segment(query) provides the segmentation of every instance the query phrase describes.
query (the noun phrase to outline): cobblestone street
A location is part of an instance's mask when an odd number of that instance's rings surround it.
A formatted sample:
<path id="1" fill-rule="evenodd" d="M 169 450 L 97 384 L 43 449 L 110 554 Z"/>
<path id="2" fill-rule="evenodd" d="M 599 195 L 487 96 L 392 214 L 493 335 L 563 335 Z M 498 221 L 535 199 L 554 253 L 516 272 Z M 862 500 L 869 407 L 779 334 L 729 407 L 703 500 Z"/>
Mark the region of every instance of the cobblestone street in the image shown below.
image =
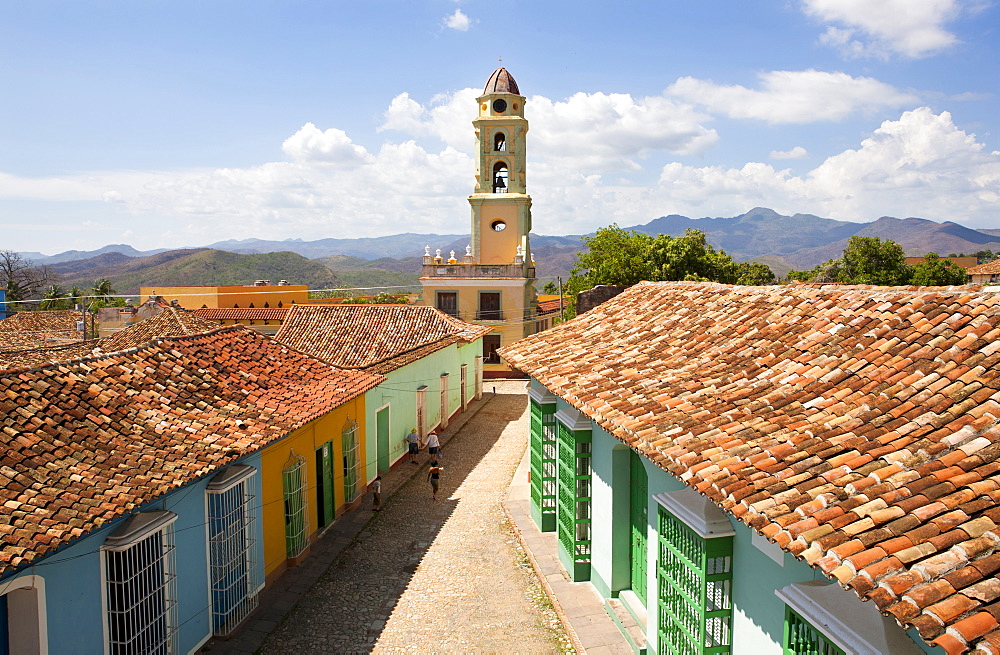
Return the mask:
<path id="1" fill-rule="evenodd" d="M 421 454 L 419 472 L 386 499 L 382 509 L 264 642 L 262 653 L 397 652 L 550 652 L 570 649 L 569 640 L 526 559 L 501 504 L 514 471 L 523 454 L 529 425 L 524 382 L 497 382 L 497 392 L 445 444 L 441 463 L 445 467 L 438 501 L 433 501 L 426 477 L 426 453 Z"/>

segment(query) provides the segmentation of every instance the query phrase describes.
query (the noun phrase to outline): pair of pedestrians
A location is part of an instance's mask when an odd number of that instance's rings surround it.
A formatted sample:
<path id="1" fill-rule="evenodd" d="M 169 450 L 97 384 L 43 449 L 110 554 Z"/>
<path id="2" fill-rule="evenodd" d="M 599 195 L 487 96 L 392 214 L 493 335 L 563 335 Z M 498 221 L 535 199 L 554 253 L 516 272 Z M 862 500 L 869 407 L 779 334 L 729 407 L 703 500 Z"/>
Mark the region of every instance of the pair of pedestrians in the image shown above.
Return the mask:
<path id="1" fill-rule="evenodd" d="M 416 457 L 420 450 L 425 446 L 427 447 L 432 460 L 436 460 L 440 458 L 441 447 L 439 438 L 436 432 L 432 430 L 428 436 L 426 442 L 421 442 L 419 435 L 414 427 L 405 439 L 408 448 L 407 453 L 408 461 L 413 464 L 418 464 Z"/>

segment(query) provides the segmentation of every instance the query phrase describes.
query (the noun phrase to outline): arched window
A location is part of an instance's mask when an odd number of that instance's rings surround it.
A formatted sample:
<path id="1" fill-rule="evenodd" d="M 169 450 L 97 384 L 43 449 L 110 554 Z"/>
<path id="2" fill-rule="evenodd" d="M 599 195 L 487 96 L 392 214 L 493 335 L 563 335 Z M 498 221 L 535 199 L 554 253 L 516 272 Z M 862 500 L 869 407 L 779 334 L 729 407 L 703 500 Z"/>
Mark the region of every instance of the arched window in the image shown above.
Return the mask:
<path id="1" fill-rule="evenodd" d="M 497 162 L 493 168 L 493 193 L 507 193 L 508 189 L 508 169 L 505 162 Z"/>
<path id="2" fill-rule="evenodd" d="M 504 132 L 497 132 L 494 137 L 494 151 L 500 151 L 498 152 L 506 151 L 506 138 Z"/>

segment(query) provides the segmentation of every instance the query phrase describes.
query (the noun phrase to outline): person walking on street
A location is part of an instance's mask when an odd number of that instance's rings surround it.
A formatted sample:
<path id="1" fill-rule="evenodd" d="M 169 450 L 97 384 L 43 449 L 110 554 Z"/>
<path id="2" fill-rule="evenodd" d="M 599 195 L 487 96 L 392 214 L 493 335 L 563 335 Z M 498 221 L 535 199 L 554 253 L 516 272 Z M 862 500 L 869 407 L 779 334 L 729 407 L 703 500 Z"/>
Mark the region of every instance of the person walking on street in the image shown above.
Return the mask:
<path id="1" fill-rule="evenodd" d="M 408 449 L 407 456 L 409 461 L 414 464 L 417 464 L 416 456 L 419 452 L 419 445 L 420 439 L 416 429 L 417 428 L 413 428 L 410 433 L 406 436 L 405 440 L 408 445 Z"/>
<path id="2" fill-rule="evenodd" d="M 428 452 L 432 461 L 438 460 L 440 456 L 440 443 L 439 438 L 435 431 L 432 430 L 428 436 L 425 443 L 428 448 Z"/>
<path id="3" fill-rule="evenodd" d="M 380 511 L 381 501 L 381 476 L 376 476 L 372 486 L 373 492 L 373 500 L 372 511 Z"/>
<path id="4" fill-rule="evenodd" d="M 444 467 L 439 466 L 437 460 L 432 461 L 426 477 L 430 483 L 432 490 L 432 500 L 436 501 L 440 482 L 440 478 Z"/>

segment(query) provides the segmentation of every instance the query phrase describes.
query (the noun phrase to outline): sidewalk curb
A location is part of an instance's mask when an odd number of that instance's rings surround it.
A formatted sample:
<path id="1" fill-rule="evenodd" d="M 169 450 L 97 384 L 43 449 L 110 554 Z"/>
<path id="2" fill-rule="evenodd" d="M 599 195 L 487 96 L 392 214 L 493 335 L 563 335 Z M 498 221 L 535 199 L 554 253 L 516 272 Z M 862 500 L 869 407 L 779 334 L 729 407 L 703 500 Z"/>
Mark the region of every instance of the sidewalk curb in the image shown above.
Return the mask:
<path id="1" fill-rule="evenodd" d="M 535 557 L 525 540 L 512 515 L 505 499 L 501 504 L 505 515 L 517 537 L 522 549 L 532 566 L 536 577 L 541 585 L 564 629 L 569 637 L 574 649 L 578 653 L 586 653 L 586 649 L 571 624 Z"/>

